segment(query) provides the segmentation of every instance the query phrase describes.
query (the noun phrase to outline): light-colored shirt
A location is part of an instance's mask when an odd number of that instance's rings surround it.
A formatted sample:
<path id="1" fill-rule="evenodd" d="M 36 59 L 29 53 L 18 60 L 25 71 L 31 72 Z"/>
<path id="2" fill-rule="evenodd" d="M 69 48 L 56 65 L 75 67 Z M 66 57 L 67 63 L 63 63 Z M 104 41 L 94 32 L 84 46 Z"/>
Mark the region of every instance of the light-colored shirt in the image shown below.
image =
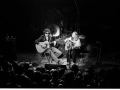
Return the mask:
<path id="1" fill-rule="evenodd" d="M 49 39 L 49 37 L 46 37 L 47 42 Z"/>
<path id="2" fill-rule="evenodd" d="M 80 39 L 79 38 L 76 40 L 75 40 L 71 37 L 67 38 L 63 41 L 67 42 L 69 40 L 73 42 L 74 43 L 74 47 L 73 45 L 74 49 L 76 47 L 80 47 L 81 45 Z"/>

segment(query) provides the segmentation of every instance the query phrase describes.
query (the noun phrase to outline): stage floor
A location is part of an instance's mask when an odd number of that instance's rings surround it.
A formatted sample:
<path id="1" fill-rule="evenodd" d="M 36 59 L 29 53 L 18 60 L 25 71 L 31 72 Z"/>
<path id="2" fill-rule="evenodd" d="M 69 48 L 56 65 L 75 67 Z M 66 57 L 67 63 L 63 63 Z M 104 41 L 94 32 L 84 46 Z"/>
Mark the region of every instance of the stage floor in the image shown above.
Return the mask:
<path id="1" fill-rule="evenodd" d="M 81 69 L 83 69 L 91 66 L 92 65 L 96 65 L 97 68 L 102 68 L 106 69 L 116 67 L 120 68 L 120 60 L 116 61 L 117 60 L 109 60 L 105 61 L 107 60 L 102 60 L 101 58 L 100 63 L 96 64 L 95 64 L 97 60 L 98 59 L 88 57 L 88 55 L 85 55 L 84 57 L 80 59 L 81 58 L 78 58 L 77 63 L 78 67 Z M 48 64 L 48 60 L 44 57 L 41 57 L 38 53 L 34 51 L 35 52 L 21 52 L 17 53 L 17 57 L 16 62 L 20 63 L 23 62 L 27 62 L 34 63 L 32 64 L 36 67 L 37 66 L 44 67 L 46 63 L 47 64 Z M 67 63 L 67 62 L 65 55 L 62 59 L 61 57 L 60 59 L 62 63 L 62 65 L 66 65 Z M 51 64 L 56 64 L 55 61 L 52 61 Z M 1 55 L 0 55 L 1 58 L 3 56 Z"/>
<path id="2" fill-rule="evenodd" d="M 19 63 L 20 62 L 29 62 L 34 63 L 35 66 L 40 66 L 44 67 L 46 63 L 47 64 L 48 64 L 48 60 L 44 57 L 40 57 L 42 56 L 38 53 L 36 52 L 20 52 L 22 53 L 17 53 L 17 60 L 15 60 Z M 87 57 L 87 54 L 85 57 L 81 58 L 77 58 L 77 65 L 80 67 L 87 67 L 85 66 L 89 67 L 89 66 L 94 64 L 95 63 L 95 59 L 94 59 Z M 67 64 L 67 60 L 65 56 L 61 58 L 60 57 L 61 65 L 66 65 Z M 51 64 L 56 64 L 56 62 L 54 61 L 52 61 Z"/>

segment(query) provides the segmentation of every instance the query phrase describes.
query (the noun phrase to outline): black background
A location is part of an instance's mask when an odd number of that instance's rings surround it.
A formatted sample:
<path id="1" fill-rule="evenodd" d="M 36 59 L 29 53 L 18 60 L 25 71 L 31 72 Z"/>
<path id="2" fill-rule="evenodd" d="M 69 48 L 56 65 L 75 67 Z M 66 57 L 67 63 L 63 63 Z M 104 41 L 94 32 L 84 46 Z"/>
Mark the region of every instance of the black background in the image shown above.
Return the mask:
<path id="1" fill-rule="evenodd" d="M 0 35 L 1 41 L 5 36 L 7 34 L 12 35 L 16 37 L 17 39 L 17 49 L 18 51 L 23 50 L 33 50 L 35 49 L 34 44 L 34 40 L 38 38 L 42 33 L 42 32 L 45 27 L 46 23 L 51 22 L 51 17 L 53 16 L 55 22 L 59 23 L 61 19 L 61 15 L 57 13 L 56 14 L 55 9 L 59 11 L 63 16 L 62 18 L 66 19 L 67 23 L 67 29 L 69 30 L 71 27 L 71 22 L 75 22 L 78 20 L 80 23 L 80 32 L 86 36 L 90 41 L 97 41 L 102 42 L 103 46 L 103 53 L 104 51 L 109 52 L 109 51 L 113 52 L 116 52 L 120 50 L 119 45 L 120 47 L 120 37 L 119 33 L 120 27 L 119 28 L 120 16 L 119 12 L 120 10 L 120 5 L 119 0 L 0 0 Z M 52 10 L 54 11 L 49 11 Z M 78 19 L 77 17 L 78 14 Z"/>

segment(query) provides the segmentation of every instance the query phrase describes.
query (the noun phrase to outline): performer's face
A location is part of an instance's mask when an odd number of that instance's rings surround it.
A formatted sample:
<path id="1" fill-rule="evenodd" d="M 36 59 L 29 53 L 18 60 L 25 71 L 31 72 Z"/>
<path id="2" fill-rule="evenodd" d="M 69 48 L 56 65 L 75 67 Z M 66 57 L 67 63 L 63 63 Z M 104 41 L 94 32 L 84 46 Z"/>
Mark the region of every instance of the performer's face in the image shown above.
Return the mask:
<path id="1" fill-rule="evenodd" d="M 75 34 L 74 32 L 72 35 L 73 38 L 76 38 L 77 36 L 76 32 Z"/>
<path id="2" fill-rule="evenodd" d="M 45 35 L 47 37 L 51 34 L 48 32 L 46 32 Z"/>

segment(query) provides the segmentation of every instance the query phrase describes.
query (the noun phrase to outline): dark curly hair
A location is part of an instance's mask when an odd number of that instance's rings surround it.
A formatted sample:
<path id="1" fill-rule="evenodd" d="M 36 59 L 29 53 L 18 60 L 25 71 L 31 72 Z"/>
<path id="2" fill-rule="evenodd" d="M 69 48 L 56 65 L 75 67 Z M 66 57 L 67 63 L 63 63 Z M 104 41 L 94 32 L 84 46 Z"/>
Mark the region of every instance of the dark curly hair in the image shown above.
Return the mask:
<path id="1" fill-rule="evenodd" d="M 42 32 L 45 34 L 47 32 L 51 33 L 50 29 L 48 28 L 47 28 Z"/>

